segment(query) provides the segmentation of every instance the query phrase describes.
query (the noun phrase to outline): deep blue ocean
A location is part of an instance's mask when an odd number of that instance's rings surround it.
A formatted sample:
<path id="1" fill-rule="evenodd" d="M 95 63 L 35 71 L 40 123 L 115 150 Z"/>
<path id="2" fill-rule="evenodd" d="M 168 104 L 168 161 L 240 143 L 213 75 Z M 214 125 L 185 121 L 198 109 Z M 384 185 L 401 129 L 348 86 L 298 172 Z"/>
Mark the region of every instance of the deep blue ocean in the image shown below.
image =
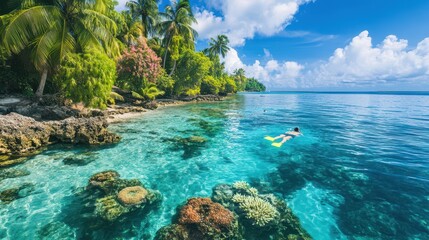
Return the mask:
<path id="1" fill-rule="evenodd" d="M 429 239 L 429 94 L 413 93 L 406 94 L 390 93 L 371 94 L 367 93 L 273 93 L 259 94 L 239 94 L 221 102 L 192 104 L 168 107 L 146 113 L 139 117 L 123 123 L 111 125 L 110 130 L 122 136 L 122 141 L 116 145 L 90 148 L 55 145 L 24 163 L 12 168 L 29 170 L 31 174 L 23 177 L 3 180 L 0 184 L 0 191 L 24 183 L 33 183 L 37 189 L 31 195 L 17 200 L 9 204 L 0 204 L 0 239 L 79 239 L 87 224 L 79 221 L 79 204 L 75 196 L 77 191 L 86 185 L 90 176 L 97 172 L 112 169 L 118 171 L 122 178 L 137 178 L 150 188 L 159 190 L 165 196 L 159 209 L 144 217 L 135 216 L 129 221 L 118 223 L 103 229 L 91 230 L 91 239 L 152 239 L 158 229 L 170 223 L 178 205 L 193 196 L 210 196 L 213 187 L 220 183 L 231 183 L 242 180 L 283 197 L 300 220 L 303 226 L 314 239 Z M 300 128 L 304 135 L 287 142 L 280 149 L 272 146 L 263 136 L 276 136 L 296 126 Z M 200 136 L 208 140 L 204 145 L 193 148 L 177 147 L 172 139 L 191 137 Z M 95 160 L 84 166 L 65 165 L 62 160 L 68 157 L 82 154 Z M 57 226 L 48 231 L 45 226 Z"/>

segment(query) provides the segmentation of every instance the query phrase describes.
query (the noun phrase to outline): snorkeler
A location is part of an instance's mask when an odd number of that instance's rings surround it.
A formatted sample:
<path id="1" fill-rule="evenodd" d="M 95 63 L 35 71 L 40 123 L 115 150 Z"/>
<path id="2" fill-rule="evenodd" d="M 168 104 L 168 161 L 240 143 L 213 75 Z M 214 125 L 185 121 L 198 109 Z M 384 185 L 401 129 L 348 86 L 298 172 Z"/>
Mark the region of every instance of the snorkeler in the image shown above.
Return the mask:
<path id="1" fill-rule="evenodd" d="M 282 146 L 282 144 L 289 140 L 298 136 L 302 135 L 298 127 L 295 127 L 293 131 L 291 131 L 285 132 L 285 133 L 273 138 L 268 136 L 264 138 L 267 140 L 274 141 L 278 139 L 282 138 L 282 141 L 277 143 L 272 143 L 272 146 L 278 147 Z"/>

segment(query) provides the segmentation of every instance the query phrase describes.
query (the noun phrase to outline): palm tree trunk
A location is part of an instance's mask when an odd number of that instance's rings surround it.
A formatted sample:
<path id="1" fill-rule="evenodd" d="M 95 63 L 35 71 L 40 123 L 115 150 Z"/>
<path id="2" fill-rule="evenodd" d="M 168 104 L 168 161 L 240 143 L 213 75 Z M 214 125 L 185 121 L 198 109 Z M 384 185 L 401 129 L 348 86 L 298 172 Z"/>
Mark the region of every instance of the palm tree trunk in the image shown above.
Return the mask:
<path id="1" fill-rule="evenodd" d="M 141 17 L 142 17 L 143 34 L 146 39 L 147 39 L 148 32 L 147 31 L 147 25 L 146 27 L 144 19 L 144 15 L 143 13 Z"/>
<path id="2" fill-rule="evenodd" d="M 173 67 L 169 75 L 170 76 L 172 76 L 176 67 L 177 62 L 175 59 Z"/>
<path id="3" fill-rule="evenodd" d="M 38 88 L 36 92 L 36 96 L 39 97 L 43 96 L 43 93 L 46 82 L 48 71 L 48 70 L 49 69 L 45 68 L 42 73 L 40 81 Z"/>
<path id="4" fill-rule="evenodd" d="M 163 63 L 163 67 L 165 70 L 166 64 L 166 60 L 168 52 L 168 47 L 171 41 L 171 38 L 169 38 L 168 42 L 165 48 L 165 53 Z"/>

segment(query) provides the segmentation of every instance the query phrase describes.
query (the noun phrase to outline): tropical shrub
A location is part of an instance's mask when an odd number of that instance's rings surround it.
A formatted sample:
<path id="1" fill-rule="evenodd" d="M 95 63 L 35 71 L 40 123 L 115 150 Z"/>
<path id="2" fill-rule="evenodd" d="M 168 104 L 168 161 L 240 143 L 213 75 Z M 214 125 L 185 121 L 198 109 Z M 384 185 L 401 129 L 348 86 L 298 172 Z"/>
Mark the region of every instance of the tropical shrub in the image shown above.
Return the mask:
<path id="1" fill-rule="evenodd" d="M 156 82 L 156 87 L 161 91 L 163 91 L 165 96 L 171 96 L 173 93 L 174 82 L 173 78 L 166 73 L 165 70 L 162 70 L 162 72 L 159 76 Z"/>
<path id="2" fill-rule="evenodd" d="M 226 95 L 229 93 L 233 93 L 237 92 L 237 87 L 235 82 L 233 78 L 229 76 L 225 75 L 220 78 L 221 86 L 219 93 L 221 95 Z"/>
<path id="3" fill-rule="evenodd" d="M 133 46 L 126 50 L 119 59 L 117 64 L 118 78 L 116 84 L 120 87 L 124 89 L 130 90 L 141 93 L 143 89 L 147 87 L 147 84 L 152 83 L 156 84 L 156 81 L 162 72 L 160 62 L 161 64 L 161 59 L 149 48 L 144 38 L 139 38 L 137 45 Z"/>
<path id="4" fill-rule="evenodd" d="M 142 96 L 146 99 L 150 100 L 154 100 L 157 96 L 165 94 L 164 93 L 164 92 L 158 89 L 155 84 L 150 84 L 146 86 L 146 87 L 141 90 Z"/>
<path id="5" fill-rule="evenodd" d="M 206 76 L 201 83 L 201 94 L 218 94 L 220 89 L 222 86 L 222 85 L 221 81 L 218 80 L 211 76 Z"/>
<path id="6" fill-rule="evenodd" d="M 200 86 L 202 81 L 208 74 L 212 63 L 209 58 L 202 53 L 198 53 L 191 50 L 186 50 L 180 57 L 177 63 L 177 69 L 172 77 L 175 81 L 174 90 L 174 94 L 179 95 L 194 95 L 199 94 Z"/>
<path id="7" fill-rule="evenodd" d="M 61 82 L 64 93 L 65 96 L 76 102 L 82 102 L 88 106 L 101 108 L 105 108 L 106 104 L 110 97 L 111 90 L 116 77 L 115 62 L 106 55 L 98 51 L 89 51 L 89 52 L 77 54 L 72 53 L 67 56 L 61 64 L 59 70 L 55 76 L 56 81 Z"/>

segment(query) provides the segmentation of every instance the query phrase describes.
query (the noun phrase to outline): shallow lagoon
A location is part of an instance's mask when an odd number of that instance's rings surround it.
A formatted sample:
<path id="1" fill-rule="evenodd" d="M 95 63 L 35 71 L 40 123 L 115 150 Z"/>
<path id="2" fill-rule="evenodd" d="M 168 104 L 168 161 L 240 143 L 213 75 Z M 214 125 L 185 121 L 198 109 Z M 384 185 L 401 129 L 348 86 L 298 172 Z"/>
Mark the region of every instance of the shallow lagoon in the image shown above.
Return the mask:
<path id="1" fill-rule="evenodd" d="M 122 238 L 127 239 L 152 239 L 157 229 L 169 223 L 177 205 L 193 196 L 209 196 L 215 184 L 243 180 L 283 196 L 309 233 L 316 239 L 342 239 L 359 237 L 382 239 L 429 239 L 429 96 L 421 95 L 325 94 L 298 94 L 242 94 L 225 101 L 216 103 L 193 104 L 166 108 L 148 113 L 139 118 L 111 126 L 111 130 L 121 135 L 124 139 L 117 145 L 98 148 L 74 148 L 66 146 L 55 146 L 14 169 L 30 169 L 30 176 L 3 180 L 0 184 L 0 191 L 26 182 L 35 183 L 36 191 L 31 195 L 0 207 L 0 238 L 9 239 L 56 238 L 60 235 L 81 239 L 84 233 L 94 239 Z M 124 178 L 138 178 L 149 187 L 161 191 L 165 198 L 158 211 L 152 212 L 144 219 L 138 216 L 130 216 L 129 221 L 112 225 L 97 231 L 89 230 L 87 223 L 79 221 L 80 207 L 75 195 L 80 188 L 86 186 L 89 177 L 94 173 L 114 168 Z M 280 133 L 297 125 L 302 129 L 304 136 L 287 143 L 281 148 L 272 147 L 263 137 Z M 174 138 L 184 138 L 198 135 L 207 139 L 206 143 L 193 147 L 177 144 Z M 80 155 L 95 160 L 84 166 L 65 165 L 62 161 L 68 157 Z"/>

